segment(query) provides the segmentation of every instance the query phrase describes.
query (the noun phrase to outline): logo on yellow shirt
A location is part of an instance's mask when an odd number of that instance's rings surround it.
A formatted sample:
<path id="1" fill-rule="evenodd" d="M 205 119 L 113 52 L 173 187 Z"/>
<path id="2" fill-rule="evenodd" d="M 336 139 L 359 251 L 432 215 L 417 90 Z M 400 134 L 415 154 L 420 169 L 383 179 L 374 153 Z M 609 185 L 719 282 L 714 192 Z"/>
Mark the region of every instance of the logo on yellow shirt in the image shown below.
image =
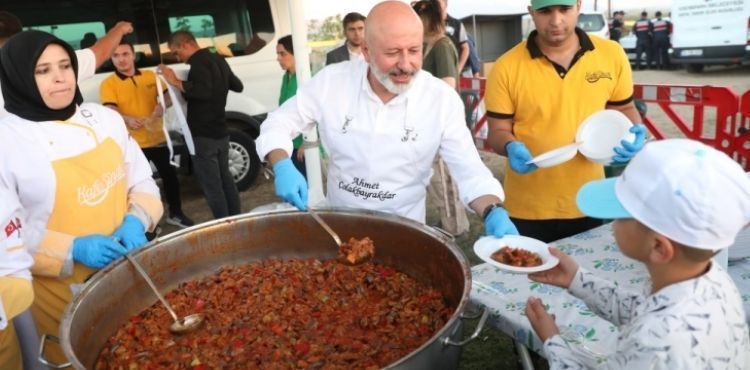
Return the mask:
<path id="1" fill-rule="evenodd" d="M 90 206 L 95 206 L 102 202 L 107 197 L 109 190 L 125 177 L 125 170 L 123 165 L 119 165 L 115 170 L 103 174 L 100 178 L 95 180 L 91 185 L 82 185 L 77 188 L 78 200 L 79 204 Z"/>
<path id="2" fill-rule="evenodd" d="M 599 81 L 601 79 L 607 79 L 612 80 L 612 77 L 610 72 L 598 71 L 594 71 L 596 72 L 587 72 L 585 78 L 587 82 L 591 83 L 595 83 Z"/>

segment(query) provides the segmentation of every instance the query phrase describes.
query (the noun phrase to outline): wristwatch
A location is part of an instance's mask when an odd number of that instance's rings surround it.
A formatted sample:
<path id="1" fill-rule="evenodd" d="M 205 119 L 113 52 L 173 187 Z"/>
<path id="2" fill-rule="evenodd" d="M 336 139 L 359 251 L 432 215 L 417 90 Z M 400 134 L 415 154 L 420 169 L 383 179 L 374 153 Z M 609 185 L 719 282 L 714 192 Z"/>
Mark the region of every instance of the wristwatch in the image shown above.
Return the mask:
<path id="1" fill-rule="evenodd" d="M 482 215 L 482 219 L 486 221 L 486 219 L 488 216 L 492 211 L 493 210 L 497 208 L 504 208 L 504 207 L 503 203 L 495 203 L 488 205 L 483 211 Z"/>

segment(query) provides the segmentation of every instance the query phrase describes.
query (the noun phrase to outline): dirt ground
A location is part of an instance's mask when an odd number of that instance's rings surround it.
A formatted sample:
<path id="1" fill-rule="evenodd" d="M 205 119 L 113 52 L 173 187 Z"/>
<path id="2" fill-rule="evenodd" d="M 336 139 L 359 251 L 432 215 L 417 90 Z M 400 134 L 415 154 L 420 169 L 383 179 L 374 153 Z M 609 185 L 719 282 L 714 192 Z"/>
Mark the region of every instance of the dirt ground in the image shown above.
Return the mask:
<path id="1" fill-rule="evenodd" d="M 685 85 L 702 85 L 729 86 L 739 95 L 750 89 L 750 66 L 726 68 L 720 67 L 707 68 L 702 74 L 688 74 L 685 70 L 671 71 L 634 71 L 635 83 L 651 83 Z M 486 327 L 479 340 L 471 343 L 464 348 L 460 363 L 459 369 L 499 369 L 516 368 L 517 357 L 511 339 L 497 330 Z M 211 214 L 194 178 L 186 175 L 181 178 L 184 212 L 198 223 L 212 220 Z M 273 178 L 267 179 L 261 173 L 251 188 L 241 193 L 242 209 L 246 212 L 265 204 L 280 202 L 274 193 Z M 471 250 L 473 244 L 483 231 L 482 223 L 476 215 L 470 215 L 471 227 L 470 232 L 460 237 L 456 241 L 469 259 L 472 265 L 480 262 Z M 649 106 L 649 116 L 653 117 L 671 136 L 682 136 L 669 122 L 663 112 L 657 106 Z M 495 154 L 480 152 L 483 160 L 498 179 L 502 179 L 503 158 Z M 436 226 L 438 218 L 434 206 L 428 202 L 427 224 Z M 174 226 L 166 225 L 162 220 L 163 234 L 177 230 Z M 542 360 L 535 359 L 537 368 L 544 369 L 547 364 Z M 470 322 L 466 329 L 467 333 L 472 330 L 474 323 Z M 685 112 L 686 116 L 690 119 L 690 112 Z"/>

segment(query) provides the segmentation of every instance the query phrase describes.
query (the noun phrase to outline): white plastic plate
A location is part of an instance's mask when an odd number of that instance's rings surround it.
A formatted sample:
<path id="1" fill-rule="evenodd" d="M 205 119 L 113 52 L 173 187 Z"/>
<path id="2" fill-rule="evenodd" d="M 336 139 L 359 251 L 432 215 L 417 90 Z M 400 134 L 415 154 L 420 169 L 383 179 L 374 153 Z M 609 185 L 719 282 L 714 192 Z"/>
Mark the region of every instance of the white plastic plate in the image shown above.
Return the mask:
<path id="1" fill-rule="evenodd" d="M 498 238 L 491 236 L 485 236 L 478 239 L 474 244 L 473 248 L 476 255 L 481 259 L 490 264 L 508 272 L 520 274 L 527 274 L 551 269 L 559 263 L 558 259 L 550 254 L 548 248 L 547 244 L 539 240 L 527 237 L 515 235 L 508 235 L 502 238 Z M 533 267 L 517 267 L 501 263 L 491 258 L 491 255 L 495 252 L 506 246 L 513 248 L 521 248 L 538 254 L 542 260 L 542 265 Z"/>
<path id="2" fill-rule="evenodd" d="M 594 162 L 606 165 L 610 164 L 615 155 L 613 148 L 620 145 L 621 140 L 633 141 L 636 136 L 628 131 L 632 126 L 630 120 L 622 113 L 616 110 L 602 110 L 591 115 L 582 123 L 577 132 L 576 141 L 582 143 L 578 149 L 585 157 Z"/>
<path id="3" fill-rule="evenodd" d="M 542 168 L 553 167 L 574 158 L 578 151 L 579 143 L 572 143 L 541 154 L 528 161 L 527 164 L 534 164 L 538 167 Z"/>

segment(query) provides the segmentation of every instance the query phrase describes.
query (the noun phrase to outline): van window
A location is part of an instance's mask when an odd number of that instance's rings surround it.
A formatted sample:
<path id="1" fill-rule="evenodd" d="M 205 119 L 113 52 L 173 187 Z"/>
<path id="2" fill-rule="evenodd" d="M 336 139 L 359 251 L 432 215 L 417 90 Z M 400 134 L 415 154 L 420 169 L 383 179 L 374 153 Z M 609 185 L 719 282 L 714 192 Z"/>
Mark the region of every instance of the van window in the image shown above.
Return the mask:
<path id="1" fill-rule="evenodd" d="M 596 32 L 602 30 L 605 26 L 605 21 L 603 16 L 599 14 L 591 14 L 581 13 L 578 19 L 577 24 L 579 28 L 586 32 Z"/>
<path id="2" fill-rule="evenodd" d="M 66 42 L 75 49 L 87 48 L 94 44 L 98 39 L 106 34 L 105 25 L 101 22 L 83 22 L 81 23 L 69 23 L 28 26 L 23 27 L 24 30 L 36 30 L 50 33 Z"/>
<path id="3" fill-rule="evenodd" d="M 206 47 L 220 55 L 227 57 L 253 54 L 265 46 L 268 40 L 273 40 L 275 31 L 269 0 L 102 0 L 94 2 L 86 0 L 47 1 L 25 0 L 3 0 L 3 8 L 17 15 L 27 29 L 36 29 L 52 33 L 64 40 L 77 49 L 90 46 L 120 20 L 126 20 L 133 23 L 136 32 L 126 37 L 135 45 L 137 67 L 151 67 L 163 62 L 168 64 L 178 62 L 165 45 L 170 33 L 177 30 L 188 30 L 194 34 L 201 47 Z M 108 61 L 97 72 L 106 72 L 114 70 Z M 39 11 L 40 6 L 44 6 L 44 11 Z"/>

